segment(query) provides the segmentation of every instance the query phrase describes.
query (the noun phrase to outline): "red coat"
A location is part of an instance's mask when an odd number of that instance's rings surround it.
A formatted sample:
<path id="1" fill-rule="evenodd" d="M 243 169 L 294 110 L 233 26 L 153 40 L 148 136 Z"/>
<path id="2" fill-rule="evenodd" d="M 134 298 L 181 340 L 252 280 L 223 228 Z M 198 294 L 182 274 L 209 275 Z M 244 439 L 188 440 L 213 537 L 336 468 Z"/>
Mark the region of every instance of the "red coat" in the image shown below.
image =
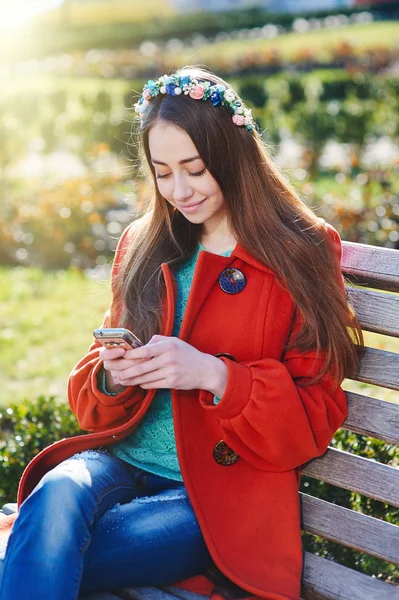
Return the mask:
<path id="1" fill-rule="evenodd" d="M 299 600 L 302 562 L 298 489 L 301 465 L 313 458 L 324 453 L 335 432 L 345 419 L 347 410 L 346 396 L 340 387 L 334 391 L 331 379 L 305 388 L 302 383 L 319 372 L 321 361 L 312 353 L 302 353 L 294 349 L 283 355 L 283 346 L 298 324 L 291 295 L 279 284 L 276 274 L 238 244 L 229 258 L 201 250 L 179 337 L 207 354 L 229 353 L 236 361 L 222 357 L 228 368 L 227 388 L 219 404 L 213 405 L 213 394 L 203 390 L 171 391 L 178 457 L 184 482 L 207 545 L 215 563 L 226 576 L 243 588 L 261 597 L 278 600 Z M 128 388 L 117 397 L 104 395 L 96 388 L 96 375 L 101 366 L 98 343 L 93 343 L 88 353 L 71 372 L 68 389 L 70 404 L 82 428 L 93 433 L 60 441 L 43 450 L 26 468 L 20 484 L 18 502 L 22 503 L 47 470 L 78 451 L 112 443 L 129 435 L 139 423 L 151 403 L 156 390 L 144 390 L 138 386 Z M 161 335 L 171 336 L 176 294 L 176 283 L 168 262 L 161 267 L 167 290 Z M 246 276 L 246 285 L 238 294 L 228 294 L 218 285 L 219 275 L 228 267 L 239 269 Z M 235 463 L 226 466 L 218 463 L 214 456 L 215 445 L 222 440 L 239 456 Z M 331 226 L 326 226 L 326 237 L 339 264 L 341 253 L 340 237 Z M 114 261 L 113 278 L 134 229 L 131 225 L 123 234 Z"/>

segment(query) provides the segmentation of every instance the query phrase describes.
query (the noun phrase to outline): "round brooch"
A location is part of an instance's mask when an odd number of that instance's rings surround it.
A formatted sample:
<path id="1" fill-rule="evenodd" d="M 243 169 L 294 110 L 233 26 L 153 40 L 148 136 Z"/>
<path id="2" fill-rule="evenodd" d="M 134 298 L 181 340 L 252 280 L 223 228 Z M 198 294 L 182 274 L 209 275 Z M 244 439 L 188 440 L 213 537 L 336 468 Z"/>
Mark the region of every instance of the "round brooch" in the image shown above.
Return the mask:
<path id="1" fill-rule="evenodd" d="M 246 284 L 246 278 L 243 272 L 236 268 L 228 268 L 223 271 L 219 277 L 219 285 L 223 291 L 229 294 L 236 294 L 240 292 L 245 288 Z"/>

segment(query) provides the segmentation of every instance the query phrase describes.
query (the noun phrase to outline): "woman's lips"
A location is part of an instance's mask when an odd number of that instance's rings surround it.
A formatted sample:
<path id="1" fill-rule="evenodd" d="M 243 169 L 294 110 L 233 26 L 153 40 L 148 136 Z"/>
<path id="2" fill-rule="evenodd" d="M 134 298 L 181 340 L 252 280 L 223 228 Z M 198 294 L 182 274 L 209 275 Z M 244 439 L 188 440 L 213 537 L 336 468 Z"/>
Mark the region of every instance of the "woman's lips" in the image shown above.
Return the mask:
<path id="1" fill-rule="evenodd" d="M 206 199 L 203 200 L 195 204 L 189 205 L 178 205 L 178 208 L 183 211 L 186 212 L 193 212 L 203 204 L 203 203 Z"/>

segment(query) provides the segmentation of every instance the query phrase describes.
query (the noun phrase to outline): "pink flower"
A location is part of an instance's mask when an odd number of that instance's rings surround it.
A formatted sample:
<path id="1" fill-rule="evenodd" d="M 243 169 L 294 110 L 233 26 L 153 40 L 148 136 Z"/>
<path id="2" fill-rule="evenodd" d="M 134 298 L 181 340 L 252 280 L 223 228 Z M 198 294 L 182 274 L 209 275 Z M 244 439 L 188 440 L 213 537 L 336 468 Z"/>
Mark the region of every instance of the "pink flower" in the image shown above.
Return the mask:
<path id="1" fill-rule="evenodd" d="M 148 88 L 143 91 L 143 96 L 145 100 L 150 100 L 152 96 L 151 95 L 150 90 Z"/>
<path id="2" fill-rule="evenodd" d="M 243 115 L 235 114 L 234 116 L 233 114 L 232 120 L 235 125 L 240 126 L 244 125 L 245 121 L 245 119 Z"/>
<path id="3" fill-rule="evenodd" d="M 205 90 L 205 89 L 202 85 L 198 84 L 189 92 L 190 97 L 194 99 L 199 100 L 203 97 Z"/>

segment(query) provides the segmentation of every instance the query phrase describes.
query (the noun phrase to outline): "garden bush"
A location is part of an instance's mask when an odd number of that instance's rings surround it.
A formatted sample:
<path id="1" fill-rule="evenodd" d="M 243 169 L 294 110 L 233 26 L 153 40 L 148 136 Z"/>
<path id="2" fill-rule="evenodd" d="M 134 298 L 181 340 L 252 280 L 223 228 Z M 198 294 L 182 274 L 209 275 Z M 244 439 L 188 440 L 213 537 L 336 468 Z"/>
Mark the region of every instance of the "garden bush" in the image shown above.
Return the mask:
<path id="1" fill-rule="evenodd" d="M 82 178 L 71 178 L 62 185 L 48 183 L 32 182 L 27 198 L 25 189 L 20 190 L 16 187 L 6 204 L 0 205 L 0 263 L 10 265 L 20 264 L 48 269 L 62 269 L 72 267 L 83 269 L 91 268 L 108 263 L 112 258 L 119 236 L 127 224 L 135 219 L 140 206 L 136 198 L 137 185 L 128 179 L 108 176 L 98 177 L 90 175 Z"/>
<path id="2" fill-rule="evenodd" d="M 28 400 L 22 403 L 10 405 L 8 408 L 0 409 L 0 506 L 7 502 L 14 502 L 16 499 L 19 480 L 25 467 L 31 459 L 52 442 L 68 437 L 84 433 L 78 425 L 75 417 L 67 405 L 58 401 L 53 397 L 40 396 L 37 400 Z"/>

